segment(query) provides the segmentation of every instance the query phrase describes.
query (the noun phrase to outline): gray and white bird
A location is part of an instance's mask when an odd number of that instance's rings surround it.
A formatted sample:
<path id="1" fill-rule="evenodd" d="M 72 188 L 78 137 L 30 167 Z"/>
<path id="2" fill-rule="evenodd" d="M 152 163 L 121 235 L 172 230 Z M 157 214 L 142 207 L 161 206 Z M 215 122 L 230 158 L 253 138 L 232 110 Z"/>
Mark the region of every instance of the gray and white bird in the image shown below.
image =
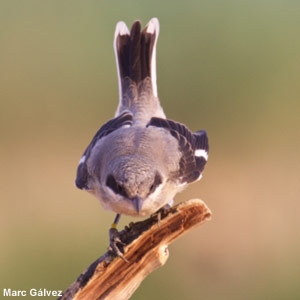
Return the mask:
<path id="1" fill-rule="evenodd" d="M 147 216 L 154 213 L 171 202 L 176 194 L 189 184 L 200 179 L 208 158 L 208 142 L 206 131 L 201 130 L 193 133 L 184 125 L 178 122 L 166 119 L 157 94 L 156 71 L 156 45 L 159 32 L 159 23 L 157 18 L 153 18 L 142 31 L 140 21 L 135 21 L 130 31 L 124 22 L 118 22 L 115 30 L 114 45 L 119 81 L 119 104 L 114 118 L 103 125 L 96 134 L 82 156 L 77 171 L 76 186 L 80 189 L 86 190 L 96 196 L 104 208 L 118 213 L 110 231 L 111 247 L 121 256 L 113 241 L 116 237 L 116 227 L 121 214 L 136 216 Z"/>

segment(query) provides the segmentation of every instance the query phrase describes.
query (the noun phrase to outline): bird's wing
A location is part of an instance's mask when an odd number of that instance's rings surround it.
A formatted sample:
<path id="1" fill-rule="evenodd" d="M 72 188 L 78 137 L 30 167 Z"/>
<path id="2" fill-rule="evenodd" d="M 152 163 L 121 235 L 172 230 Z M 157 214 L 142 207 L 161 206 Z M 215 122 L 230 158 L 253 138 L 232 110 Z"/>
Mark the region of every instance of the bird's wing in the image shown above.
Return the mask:
<path id="1" fill-rule="evenodd" d="M 97 132 L 89 145 L 86 149 L 80 160 L 79 165 L 77 169 L 77 175 L 75 183 L 79 189 L 89 189 L 87 185 L 88 180 L 87 161 L 93 148 L 100 139 L 108 135 L 114 131 L 122 127 L 127 126 L 131 126 L 133 122 L 133 117 L 131 113 L 127 112 L 123 112 L 122 114 L 115 118 L 110 120 L 101 127 Z"/>
<path id="2" fill-rule="evenodd" d="M 180 123 L 170 120 L 153 117 L 150 121 L 147 126 L 153 126 L 163 128 L 169 131 L 172 136 L 178 141 L 178 148 L 181 153 L 181 158 L 179 164 L 179 168 L 176 174 L 175 173 L 175 177 L 181 184 L 190 183 L 201 179 L 204 168 L 208 158 L 208 153 L 209 149 L 208 140 L 207 136 L 206 131 L 198 131 L 193 133 L 184 125 Z"/>

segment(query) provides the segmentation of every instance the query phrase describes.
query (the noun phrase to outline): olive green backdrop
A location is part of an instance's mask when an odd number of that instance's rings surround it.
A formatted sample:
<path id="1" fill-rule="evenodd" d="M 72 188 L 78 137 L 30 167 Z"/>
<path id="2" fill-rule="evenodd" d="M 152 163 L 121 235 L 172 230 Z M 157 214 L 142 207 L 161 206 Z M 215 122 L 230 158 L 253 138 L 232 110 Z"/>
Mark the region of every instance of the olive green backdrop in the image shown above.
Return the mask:
<path id="1" fill-rule="evenodd" d="M 204 200 L 213 212 L 212 221 L 194 230 L 171 246 L 169 260 L 165 266 L 148 277 L 132 298 L 137 300 L 164 299 L 231 299 L 300 299 L 300 254 L 300 183 L 300 1 L 266 0 L 140 1 L 18 0 L 0 0 L 0 267 L 0 293 L 5 288 L 28 290 L 32 288 L 65 289 L 95 259 L 105 251 L 108 241 L 107 232 L 114 215 L 102 209 L 96 198 L 73 187 L 78 160 L 99 126 L 114 115 L 118 97 L 116 69 L 112 44 L 115 25 L 121 19 L 130 26 L 134 20 L 141 19 L 144 25 L 154 16 L 159 18 L 161 27 L 157 53 L 158 89 L 160 98 L 168 117 L 187 124 L 192 130 L 206 129 L 209 135 L 211 151 L 203 179 L 176 197 L 177 201 L 198 197 Z M 121 227 L 134 219 L 122 218 Z"/>

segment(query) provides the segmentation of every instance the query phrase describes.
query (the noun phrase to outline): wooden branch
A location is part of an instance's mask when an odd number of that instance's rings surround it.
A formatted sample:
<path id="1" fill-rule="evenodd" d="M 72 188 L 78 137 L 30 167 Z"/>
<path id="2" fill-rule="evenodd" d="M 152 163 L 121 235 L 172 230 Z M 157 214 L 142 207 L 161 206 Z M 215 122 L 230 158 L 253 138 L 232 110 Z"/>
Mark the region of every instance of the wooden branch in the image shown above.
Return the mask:
<path id="1" fill-rule="evenodd" d="M 138 287 L 145 277 L 158 268 L 165 264 L 169 255 L 167 246 L 180 236 L 197 225 L 199 225 L 210 219 L 211 212 L 202 200 L 194 199 L 179 204 L 161 214 L 161 219 L 158 224 L 158 216 L 153 216 L 141 222 L 132 223 L 120 232 L 121 236 L 121 241 L 125 244 L 124 249 L 124 256 L 128 261 L 128 263 L 118 257 L 116 257 L 109 251 L 89 266 L 78 278 L 63 294 L 59 299 L 62 300 L 93 300 L 97 299 L 102 300 L 124 300 L 128 299 Z"/>

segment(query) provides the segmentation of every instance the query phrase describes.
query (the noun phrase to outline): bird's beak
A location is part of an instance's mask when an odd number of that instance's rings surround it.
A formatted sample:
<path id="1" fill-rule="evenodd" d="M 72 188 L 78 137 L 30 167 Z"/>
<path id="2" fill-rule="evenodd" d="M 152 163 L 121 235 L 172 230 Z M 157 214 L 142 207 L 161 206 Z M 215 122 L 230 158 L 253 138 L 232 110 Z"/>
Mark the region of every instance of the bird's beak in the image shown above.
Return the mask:
<path id="1" fill-rule="evenodd" d="M 136 195 L 134 199 L 133 197 L 133 203 L 138 214 L 140 213 L 142 206 L 142 200 L 137 196 Z"/>

